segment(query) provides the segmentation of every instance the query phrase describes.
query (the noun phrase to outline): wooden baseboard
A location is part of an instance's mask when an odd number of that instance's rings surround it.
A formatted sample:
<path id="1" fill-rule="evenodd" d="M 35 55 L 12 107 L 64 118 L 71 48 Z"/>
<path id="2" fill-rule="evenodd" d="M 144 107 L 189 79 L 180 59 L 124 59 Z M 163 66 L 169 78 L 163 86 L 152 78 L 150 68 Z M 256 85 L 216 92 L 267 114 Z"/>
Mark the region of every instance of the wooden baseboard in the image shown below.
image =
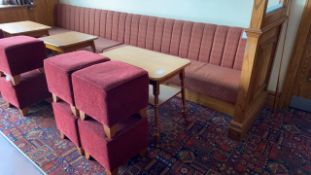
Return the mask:
<path id="1" fill-rule="evenodd" d="M 282 94 L 278 93 L 276 99 L 275 98 L 276 94 L 275 92 L 269 91 L 268 91 L 266 100 L 265 105 L 272 107 L 273 107 L 275 100 L 277 101 L 275 102 L 279 103 L 276 105 L 279 106 L 278 104 L 281 104 L 280 103 L 280 99 L 281 95 Z"/>
<path id="2" fill-rule="evenodd" d="M 195 103 L 202 104 L 200 105 L 206 106 L 217 111 L 222 112 L 232 117 L 234 116 L 235 108 L 234 104 L 229 103 L 212 97 L 188 90 L 185 91 L 186 97 L 186 99 Z"/>
<path id="3" fill-rule="evenodd" d="M 245 112 L 245 114 L 243 114 L 245 118 L 242 123 L 237 122 L 233 120 L 231 122 L 229 128 L 229 134 L 228 132 L 229 137 L 234 139 L 239 140 L 245 136 L 248 131 L 251 127 L 256 118 L 259 111 L 261 110 L 265 103 L 267 98 L 267 94 L 269 94 L 265 91 L 263 91 L 255 101 L 254 99 L 250 106 L 249 107 Z"/>

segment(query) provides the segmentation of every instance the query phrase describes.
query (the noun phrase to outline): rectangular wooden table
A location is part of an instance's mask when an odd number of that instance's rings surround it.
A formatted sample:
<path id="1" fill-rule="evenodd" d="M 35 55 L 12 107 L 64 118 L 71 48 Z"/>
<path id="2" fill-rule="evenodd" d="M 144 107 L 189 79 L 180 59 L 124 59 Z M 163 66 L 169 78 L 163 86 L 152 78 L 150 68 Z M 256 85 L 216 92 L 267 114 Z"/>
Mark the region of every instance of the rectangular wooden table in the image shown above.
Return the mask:
<path id="1" fill-rule="evenodd" d="M 8 36 L 25 35 L 35 37 L 40 37 L 49 35 L 49 34 L 48 30 L 52 28 L 49 26 L 38 23 L 31 21 L 21 21 L 17 22 L 5 23 L 0 24 L 0 29 L 2 29 L 5 36 L 10 37 Z"/>
<path id="2" fill-rule="evenodd" d="M 46 48 L 58 53 L 63 53 L 72 51 L 84 48 L 89 46 L 92 48 L 93 52 L 96 52 L 94 41 L 99 37 L 83 33 L 77 32 L 71 31 L 73 32 L 67 32 L 49 36 L 40 38 L 40 39 L 44 41 Z"/>
<path id="3" fill-rule="evenodd" d="M 182 113 L 185 117 L 185 102 L 184 79 L 185 67 L 190 64 L 189 60 L 178 57 L 149 50 L 131 46 L 123 46 L 104 52 L 103 55 L 108 57 L 112 60 L 121 61 L 141 68 L 147 71 L 149 75 L 149 81 L 152 88 L 149 88 L 149 102 L 154 108 L 155 121 L 156 131 L 156 137 L 158 141 L 160 138 L 160 132 L 159 109 L 160 105 L 164 103 L 176 95 L 181 94 L 182 100 Z M 179 88 L 163 85 L 164 82 L 177 75 L 179 75 L 181 88 Z"/>

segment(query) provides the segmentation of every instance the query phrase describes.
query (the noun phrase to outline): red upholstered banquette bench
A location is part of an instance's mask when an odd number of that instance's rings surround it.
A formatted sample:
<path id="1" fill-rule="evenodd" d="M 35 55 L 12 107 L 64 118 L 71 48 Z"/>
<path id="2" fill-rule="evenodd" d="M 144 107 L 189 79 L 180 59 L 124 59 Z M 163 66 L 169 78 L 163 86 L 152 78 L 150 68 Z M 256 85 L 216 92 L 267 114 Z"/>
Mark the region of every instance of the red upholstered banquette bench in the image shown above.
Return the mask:
<path id="1" fill-rule="evenodd" d="M 56 21 L 56 28 L 51 30 L 51 34 L 72 30 L 95 35 L 100 36 L 100 39 L 96 41 L 97 52 L 101 52 L 106 49 L 121 44 L 126 44 L 148 49 L 189 59 L 191 60 L 191 65 L 186 68 L 185 86 L 189 90 L 194 93 L 199 97 L 205 97 L 216 100 L 234 107 L 239 90 L 240 76 L 246 42 L 242 37 L 244 30 L 243 28 L 193 22 L 139 15 L 111 11 L 72 6 L 63 4 L 58 4 L 55 11 Z M 212 106 L 211 107 L 220 110 L 221 108 Z M 223 111 L 228 113 L 227 110 Z"/>

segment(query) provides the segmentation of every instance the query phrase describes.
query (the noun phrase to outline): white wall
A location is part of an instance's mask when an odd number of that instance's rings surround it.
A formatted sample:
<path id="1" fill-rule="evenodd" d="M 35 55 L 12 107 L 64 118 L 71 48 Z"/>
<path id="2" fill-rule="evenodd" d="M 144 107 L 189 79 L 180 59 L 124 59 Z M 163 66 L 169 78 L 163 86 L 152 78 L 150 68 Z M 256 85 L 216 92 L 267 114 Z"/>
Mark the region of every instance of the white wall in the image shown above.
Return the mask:
<path id="1" fill-rule="evenodd" d="M 155 16 L 188 20 L 200 22 L 206 22 L 218 24 L 231 25 L 235 26 L 248 27 L 251 16 L 252 8 L 253 4 L 253 0 L 60 0 L 60 2 L 69 4 L 73 5 L 111 10 L 133 13 Z"/>
<path id="2" fill-rule="evenodd" d="M 254 0 L 59 0 L 63 3 L 79 6 L 112 10 L 133 13 L 156 16 L 188 20 L 194 21 L 228 25 L 239 26 L 247 28 L 249 26 L 253 4 Z M 290 58 L 301 16 L 306 0 L 292 0 L 291 9 L 291 14 L 289 20 L 289 26 L 286 40 L 284 54 L 281 77 L 281 83 L 283 82 L 288 64 Z M 280 43 L 273 69 L 270 81 L 268 88 L 270 91 L 274 91 L 276 87 L 282 48 L 284 41 L 285 32 L 283 31 L 282 39 Z M 269 7 L 273 8 L 280 0 L 270 0 Z"/>

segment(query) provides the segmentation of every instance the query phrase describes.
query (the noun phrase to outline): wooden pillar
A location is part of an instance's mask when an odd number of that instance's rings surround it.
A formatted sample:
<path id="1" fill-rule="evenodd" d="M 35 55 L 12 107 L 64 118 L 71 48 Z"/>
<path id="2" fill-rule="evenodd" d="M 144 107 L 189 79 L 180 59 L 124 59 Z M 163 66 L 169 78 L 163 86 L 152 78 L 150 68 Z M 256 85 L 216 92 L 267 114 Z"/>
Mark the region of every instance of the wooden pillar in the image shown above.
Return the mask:
<path id="1" fill-rule="evenodd" d="M 245 136 L 245 135 L 255 119 L 257 114 L 261 109 L 265 102 L 267 95 L 267 87 L 272 67 L 272 65 L 275 55 L 280 35 L 281 28 L 286 18 L 287 3 L 281 8 L 270 13 L 266 13 L 268 0 L 254 0 L 254 4 L 250 26 L 246 31 L 248 37 L 243 61 L 239 91 L 237 101 L 235 107 L 235 112 L 229 130 L 229 136 L 235 139 L 239 139 Z"/>

